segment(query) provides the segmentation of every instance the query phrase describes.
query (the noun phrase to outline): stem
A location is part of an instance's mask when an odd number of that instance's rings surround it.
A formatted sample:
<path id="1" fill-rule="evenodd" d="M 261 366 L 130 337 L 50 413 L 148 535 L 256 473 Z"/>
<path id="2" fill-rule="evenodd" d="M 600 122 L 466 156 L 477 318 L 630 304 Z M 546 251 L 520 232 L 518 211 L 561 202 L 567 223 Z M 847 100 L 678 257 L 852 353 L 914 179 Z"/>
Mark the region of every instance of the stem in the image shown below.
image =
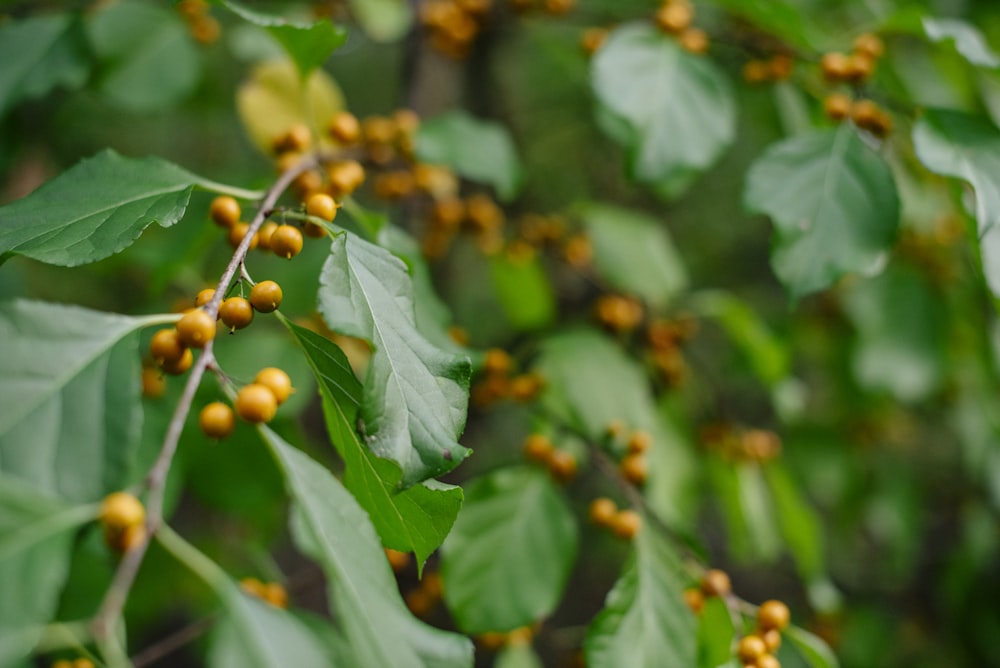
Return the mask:
<path id="1" fill-rule="evenodd" d="M 149 539 L 162 528 L 165 484 L 179 441 L 197 389 L 207 367 L 214 362 L 213 341 L 209 341 L 193 367 L 168 427 L 160 452 L 146 479 L 148 492 L 146 530 L 148 537 L 123 555 L 109 588 L 92 622 L 94 635 L 100 645 L 110 639 L 149 544 Z M 219 281 L 212 299 L 205 307 L 205 311 L 214 318 L 224 295 L 236 272 L 244 260 L 252 240 L 281 195 L 301 173 L 314 166 L 315 160 L 303 159 L 280 175 L 276 182 L 266 191 L 248 231 L 234 253 Z M 242 191 L 244 195 L 257 195 L 252 191 Z"/>
<path id="2" fill-rule="evenodd" d="M 217 591 L 221 590 L 228 586 L 229 580 L 228 575 L 214 562 L 175 532 L 168 525 L 162 524 L 156 538 L 163 547 L 211 587 Z"/>
<path id="3" fill-rule="evenodd" d="M 269 191 L 250 190 L 206 180 L 202 180 L 199 185 L 206 189 L 220 194 L 229 195 L 239 199 L 248 200 L 259 200 L 265 197 Z"/>
<path id="4" fill-rule="evenodd" d="M 217 615 L 212 614 L 194 621 L 146 648 L 131 658 L 134 668 L 141 668 L 154 663 L 193 641 L 208 631 L 216 621 Z"/>

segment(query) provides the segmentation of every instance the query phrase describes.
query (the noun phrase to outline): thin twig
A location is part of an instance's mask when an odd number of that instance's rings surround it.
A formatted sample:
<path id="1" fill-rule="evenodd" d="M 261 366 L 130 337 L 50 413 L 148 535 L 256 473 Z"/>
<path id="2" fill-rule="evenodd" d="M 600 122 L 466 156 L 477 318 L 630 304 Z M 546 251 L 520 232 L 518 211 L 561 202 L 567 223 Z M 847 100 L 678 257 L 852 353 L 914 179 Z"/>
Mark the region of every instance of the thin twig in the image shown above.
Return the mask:
<path id="1" fill-rule="evenodd" d="M 190 623 L 144 649 L 132 658 L 133 668 L 142 668 L 157 661 L 187 645 L 208 631 L 213 626 L 218 616 L 217 612 L 198 619 Z"/>
<path id="2" fill-rule="evenodd" d="M 99 642 L 111 637 L 151 539 L 162 523 L 165 482 L 197 389 L 207 367 L 214 362 L 213 341 L 209 341 L 193 367 L 168 427 L 161 450 L 146 479 L 148 495 L 147 502 L 146 539 L 124 554 L 92 624 L 94 636 Z M 235 251 L 220 279 L 212 299 L 205 307 L 205 311 L 214 318 L 224 295 L 247 254 L 252 240 L 281 195 L 300 174 L 316 165 L 314 160 L 304 159 L 281 174 L 272 187 L 266 191 L 248 231 Z"/>

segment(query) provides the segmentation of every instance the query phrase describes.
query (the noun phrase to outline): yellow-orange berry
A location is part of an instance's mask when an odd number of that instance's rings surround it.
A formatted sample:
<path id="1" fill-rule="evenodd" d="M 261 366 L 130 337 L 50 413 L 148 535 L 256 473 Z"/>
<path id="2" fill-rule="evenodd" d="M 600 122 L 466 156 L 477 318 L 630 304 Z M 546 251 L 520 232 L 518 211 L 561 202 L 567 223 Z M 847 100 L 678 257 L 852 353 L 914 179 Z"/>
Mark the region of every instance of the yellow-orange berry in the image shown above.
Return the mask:
<path id="1" fill-rule="evenodd" d="M 576 458 L 570 452 L 563 450 L 553 450 L 549 456 L 546 463 L 550 473 L 557 481 L 565 483 L 570 481 L 576 476 L 578 465 Z"/>
<path id="2" fill-rule="evenodd" d="M 215 337 L 216 329 L 216 321 L 204 311 L 199 309 L 185 314 L 176 324 L 178 338 L 185 346 L 193 348 L 202 348 Z"/>
<path id="3" fill-rule="evenodd" d="M 846 79 L 851 82 L 856 83 L 861 83 L 868 79 L 874 71 L 875 67 L 875 60 L 868 56 L 863 54 L 854 54 L 848 57 L 848 66 L 846 74 Z"/>
<path id="4" fill-rule="evenodd" d="M 252 383 L 241 388 L 236 397 L 235 408 L 238 415 L 248 422 L 256 424 L 270 421 L 276 413 L 278 403 L 274 394 L 268 387 L 257 383 Z"/>
<path id="5" fill-rule="evenodd" d="M 486 373 L 499 375 L 507 373 L 510 369 L 512 365 L 512 360 L 509 354 L 505 350 L 498 348 L 491 348 L 484 353 L 483 364 L 483 369 Z"/>
<path id="6" fill-rule="evenodd" d="M 832 93 L 823 100 L 824 111 L 827 117 L 835 121 L 841 121 L 847 118 L 851 112 L 852 102 L 850 97 L 842 93 Z"/>
<path id="7" fill-rule="evenodd" d="M 542 463 L 547 462 L 554 449 L 550 438 L 542 434 L 531 434 L 525 438 L 523 445 L 523 450 L 526 457 L 530 460 Z"/>
<path id="8" fill-rule="evenodd" d="M 731 581 L 727 573 L 718 569 L 709 569 L 703 576 L 701 583 L 701 589 L 704 594 L 708 596 L 727 596 L 732 592 Z"/>
<path id="9" fill-rule="evenodd" d="M 335 196 L 346 195 L 350 194 L 358 188 L 365 181 L 365 172 L 363 166 L 358 162 L 354 160 L 346 160 L 333 163 L 327 169 L 330 182 L 330 186 Z"/>
<path id="10" fill-rule="evenodd" d="M 776 657 L 771 654 L 765 654 L 757 658 L 755 665 L 755 668 L 781 668 L 781 663 Z"/>
<path id="11" fill-rule="evenodd" d="M 694 13 L 692 7 L 685 2 L 670 2 L 661 6 L 656 13 L 655 20 L 660 29 L 666 32 L 674 34 L 679 34 L 689 27 L 694 17 Z"/>
<path id="12" fill-rule="evenodd" d="M 759 628 L 765 631 L 774 630 L 780 631 L 787 627 L 790 621 L 790 612 L 788 607 L 782 601 L 776 600 L 768 600 L 759 607 L 757 613 L 757 623 Z"/>
<path id="13" fill-rule="evenodd" d="M 235 418 L 232 409 L 225 403 L 216 401 L 206 405 L 199 414 L 199 425 L 205 435 L 213 439 L 222 439 L 228 437 L 232 432 L 235 426 Z"/>
<path id="14" fill-rule="evenodd" d="M 254 380 L 254 382 L 266 387 L 271 391 L 275 398 L 278 406 L 283 404 L 290 396 L 294 391 L 289 377 L 283 370 L 273 367 L 267 367 L 258 372 Z"/>
<path id="15" fill-rule="evenodd" d="M 682 48 L 691 53 L 698 55 L 706 53 L 709 49 L 710 41 L 706 32 L 700 29 L 694 28 L 686 28 L 680 35 L 678 39 Z"/>
<path id="16" fill-rule="evenodd" d="M 768 80 L 770 76 L 770 67 L 766 62 L 759 60 L 751 60 L 744 64 L 742 72 L 743 78 L 747 83 L 755 84 L 762 83 Z"/>
<path id="17" fill-rule="evenodd" d="M 273 606 L 284 609 L 288 607 L 288 594 L 286 589 L 280 583 L 270 582 L 262 585 L 260 596 L 265 601 Z"/>
<path id="18" fill-rule="evenodd" d="M 393 571 L 398 573 L 407 567 L 410 561 L 410 557 L 409 553 L 399 551 L 389 548 L 384 548 L 387 559 Z"/>
<path id="19" fill-rule="evenodd" d="M 619 467 L 621 474 L 626 480 L 634 485 L 640 486 L 645 484 L 648 474 L 648 466 L 646 458 L 643 454 L 627 454 L 621 461 Z"/>
<path id="20" fill-rule="evenodd" d="M 303 244 L 303 240 L 302 233 L 295 227 L 283 224 L 278 226 L 271 236 L 270 241 L 270 248 L 277 256 L 289 259 L 295 256 L 302 250 Z"/>
<path id="21" fill-rule="evenodd" d="M 222 227 L 228 228 L 240 221 L 241 213 L 241 208 L 237 200 L 229 196 L 218 196 L 211 203 L 209 213 L 211 219 L 218 225 Z"/>
<path id="22" fill-rule="evenodd" d="M 745 664 L 754 664 L 760 657 L 765 655 L 767 651 L 766 646 L 762 638 L 756 635 L 747 635 L 740 639 L 737 649 L 737 657 Z"/>
<path id="23" fill-rule="evenodd" d="M 243 222 L 237 222 L 230 227 L 227 239 L 230 245 L 234 248 L 238 247 L 243 241 L 250 229 L 250 224 Z M 249 243 L 248 250 L 253 250 L 258 245 L 258 236 L 254 234 Z"/>
<path id="24" fill-rule="evenodd" d="M 187 371 L 193 365 L 193 355 L 190 349 L 185 349 L 180 359 L 173 361 L 164 360 L 159 367 L 166 373 L 172 375 L 178 375 Z"/>
<path id="25" fill-rule="evenodd" d="M 694 614 L 698 614 L 704 609 L 704 596 L 700 589 L 694 588 L 686 588 L 683 594 L 685 603 Z"/>
<path id="26" fill-rule="evenodd" d="M 542 388 L 544 383 L 541 377 L 533 373 L 529 373 L 519 375 L 511 379 L 510 388 L 510 396 L 517 401 L 529 401 L 535 397 Z"/>
<path id="27" fill-rule="evenodd" d="M 225 299 L 219 307 L 219 317 L 225 325 L 229 327 L 233 330 L 245 328 L 252 322 L 254 313 L 251 304 L 247 299 L 237 296 Z"/>
<path id="28" fill-rule="evenodd" d="M 820 66 L 822 74 L 828 81 L 833 82 L 844 81 L 848 79 L 851 68 L 850 58 L 845 54 L 838 52 L 830 52 L 823 55 L 820 62 Z"/>
<path id="29" fill-rule="evenodd" d="M 199 308 L 208 305 L 211 301 L 215 292 L 215 288 L 205 288 L 196 294 L 195 306 Z"/>
<path id="30" fill-rule="evenodd" d="M 357 143 L 361 135 L 361 126 L 356 116 L 347 111 L 343 111 L 335 115 L 328 124 L 328 130 L 332 138 L 342 144 L 352 144 Z"/>
<path id="31" fill-rule="evenodd" d="M 154 360 L 159 364 L 166 362 L 174 362 L 178 361 L 183 357 L 186 347 L 180 338 L 176 328 L 159 329 L 150 340 L 150 353 Z"/>
<path id="32" fill-rule="evenodd" d="M 614 501 L 606 497 L 600 497 L 593 500 L 589 506 L 588 515 L 589 521 L 596 525 L 607 527 L 611 525 L 612 520 L 618 511 L 618 507 Z"/>
<path id="33" fill-rule="evenodd" d="M 781 81 L 789 79 L 792 73 L 794 65 L 794 60 L 789 54 L 777 54 L 770 59 L 767 64 L 770 78 L 776 81 Z"/>
<path id="34" fill-rule="evenodd" d="M 773 654 L 779 649 L 782 643 L 782 637 L 780 632 L 776 629 L 771 629 L 764 632 L 761 636 L 765 643 L 768 652 Z"/>
<path id="35" fill-rule="evenodd" d="M 142 389 L 143 396 L 153 398 L 161 397 L 165 392 L 166 388 L 166 384 L 162 375 L 158 370 L 144 366 L 141 373 Z"/>
<path id="36" fill-rule="evenodd" d="M 632 454 L 639 454 L 647 452 L 652 442 L 652 438 L 648 432 L 641 430 L 635 430 L 630 436 L 626 445 L 627 451 Z"/>
<path id="37" fill-rule="evenodd" d="M 309 198 L 306 204 L 306 214 L 318 217 L 328 222 L 333 221 L 337 213 L 337 207 L 336 203 L 330 195 L 323 193 L 316 193 Z"/>
<path id="38" fill-rule="evenodd" d="M 259 229 L 257 234 L 258 246 L 263 250 L 270 250 L 270 241 L 271 237 L 279 225 L 273 221 L 266 221 Z"/>
<path id="39" fill-rule="evenodd" d="M 884 54 L 884 43 L 877 35 L 870 33 L 864 33 L 855 38 L 853 45 L 854 50 L 856 53 L 865 55 L 873 59 L 878 59 Z"/>
<path id="40" fill-rule="evenodd" d="M 276 153 L 293 152 L 302 152 L 309 148 L 311 141 L 311 133 L 308 127 L 302 123 L 296 123 L 274 141 L 273 146 Z"/>
<path id="41" fill-rule="evenodd" d="M 190 30 L 192 37 L 201 44 L 206 45 L 214 43 L 219 37 L 221 33 L 221 26 L 217 19 L 208 15 L 200 17 L 191 23 Z"/>
<path id="42" fill-rule="evenodd" d="M 626 540 L 634 538 L 638 533 L 642 526 L 642 518 L 636 511 L 629 509 L 624 509 L 616 513 L 612 519 L 610 525 L 610 529 L 615 536 L 621 539 Z"/>
<path id="43" fill-rule="evenodd" d="M 265 280 L 256 284 L 251 288 L 250 295 L 250 302 L 254 309 L 262 313 L 269 313 L 274 311 L 280 307 L 283 296 L 282 289 L 275 281 Z"/>
<path id="44" fill-rule="evenodd" d="M 603 43 L 608 34 L 608 30 L 604 28 L 595 27 L 585 30 L 581 37 L 581 47 L 586 54 L 591 55 L 597 51 Z"/>
<path id="45" fill-rule="evenodd" d="M 145 520 L 145 511 L 141 502 L 132 494 L 120 491 L 109 494 L 102 501 L 99 513 L 99 520 L 106 527 L 113 529 L 123 529 L 130 526 L 137 526 L 143 524 Z"/>

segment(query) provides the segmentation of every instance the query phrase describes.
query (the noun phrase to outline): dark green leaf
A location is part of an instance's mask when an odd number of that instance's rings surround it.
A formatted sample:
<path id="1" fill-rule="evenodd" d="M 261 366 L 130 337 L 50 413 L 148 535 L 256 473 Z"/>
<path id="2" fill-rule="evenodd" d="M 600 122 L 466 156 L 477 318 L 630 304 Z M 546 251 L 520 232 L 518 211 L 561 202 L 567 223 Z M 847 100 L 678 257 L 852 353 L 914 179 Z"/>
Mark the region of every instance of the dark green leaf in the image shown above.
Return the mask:
<path id="1" fill-rule="evenodd" d="M 578 539 L 575 519 L 548 474 L 536 468 L 514 468 L 498 470 L 467 485 L 465 506 L 443 548 L 442 567 L 445 600 L 459 627 L 467 633 L 506 631 L 531 624 L 551 614 L 560 601 L 576 556 Z"/>
<path id="2" fill-rule="evenodd" d="M 990 68 L 1000 68 L 1000 55 L 991 49 L 981 31 L 976 26 L 959 19 L 937 19 L 929 17 L 923 17 L 923 26 L 928 38 L 935 42 L 950 40 L 954 41 L 955 49 L 972 64 Z"/>
<path id="3" fill-rule="evenodd" d="M 683 592 L 685 580 L 680 559 L 674 546 L 650 526 L 646 526 L 635 538 L 635 554 L 607 598 L 605 607 L 589 628 L 584 646 L 588 666 L 592 668 L 659 668 L 663 666 L 697 666 L 696 618 L 684 602 Z"/>
<path id="4" fill-rule="evenodd" d="M 814 50 L 819 37 L 823 35 L 823 31 L 818 31 L 807 22 L 807 17 L 792 3 L 782 0 L 720 0 L 719 4 L 751 22 L 755 27 L 763 30 L 789 44 L 808 50 Z"/>
<path id="5" fill-rule="evenodd" d="M 865 145 L 851 126 L 845 125 L 839 129 L 796 136 L 773 145 L 753 165 L 748 173 L 744 201 L 748 212 L 770 215 L 775 226 L 772 265 L 778 277 L 793 296 L 799 297 L 825 288 L 848 272 L 870 272 L 877 269 L 896 234 L 899 218 L 899 199 L 890 169 L 880 156 Z"/>
<path id="6" fill-rule="evenodd" d="M 435 347 L 416 329 L 413 301 L 413 287 L 404 263 L 385 250 L 346 232 L 335 237 L 320 279 L 319 310 L 330 327 L 345 334 L 371 341 L 374 347 L 365 382 L 360 416 L 364 421 L 368 446 L 377 456 L 394 461 L 402 467 L 402 486 L 409 486 L 452 469 L 470 453 L 456 441 L 464 428 L 471 366 L 469 358 Z"/>
<path id="7" fill-rule="evenodd" d="M 205 183 L 202 179 L 170 163 L 151 157 L 140 159 L 125 158 L 109 149 L 83 161 L 40 187 L 29 195 L 0 208 L 0 260 L 17 253 L 50 264 L 70 266 L 97 261 L 116 253 L 131 245 L 147 226 L 155 222 L 164 227 L 172 226 L 183 217 L 194 185 Z"/>
<path id="8" fill-rule="evenodd" d="M 975 213 L 978 223 L 980 249 L 986 281 L 994 295 L 1000 296 L 1000 131 L 985 118 L 951 110 L 926 110 L 914 126 L 913 141 L 918 158 L 931 172 L 964 180 L 972 186 L 976 193 Z"/>
<path id="9" fill-rule="evenodd" d="M 355 658 L 351 665 L 364 666 L 391 666 L 405 668 L 431 665 L 443 668 L 469 668 L 472 664 L 472 645 L 466 638 L 435 629 L 414 618 L 405 607 L 377 536 L 366 514 L 342 485 L 324 468 L 304 454 L 290 446 L 266 427 L 261 429 L 284 473 L 293 506 L 291 522 L 293 538 L 298 548 L 321 564 L 327 579 L 329 605 Z"/>
<path id="10" fill-rule="evenodd" d="M 0 665 L 7 666 L 27 656 L 41 636 L 44 625 L 51 620 L 57 609 L 60 593 L 69 571 L 73 530 L 96 515 L 94 507 L 67 507 L 14 478 L 0 474 L 0 590 L 4 593 L 0 598 Z"/>
<path id="11" fill-rule="evenodd" d="M 140 360 L 136 330 L 144 321 L 80 308 L 24 301 L 0 303 L 0 339 L 5 343 L 0 362 L 0 471 L 28 481 L 50 495 L 78 502 L 94 501 L 122 484 L 140 437 L 142 411 L 140 401 Z"/>
<path id="12" fill-rule="evenodd" d="M 89 64 L 78 22 L 69 14 L 49 14 L 36 16 L 20 21 L 8 21 L 0 26 L 0 61 L 4 64 L 0 71 L 0 118 L 22 99 L 40 97 L 57 87 L 76 88 L 85 82 L 89 69 Z"/>
<path id="13" fill-rule="evenodd" d="M 94 50 L 103 67 L 97 87 L 111 102 L 124 109 L 141 112 L 156 112 L 182 101 L 196 88 L 200 75 L 200 56 L 187 28 L 176 13 L 167 8 L 143 2 L 120 2 L 104 6 L 88 23 L 88 33 Z"/>
<path id="14" fill-rule="evenodd" d="M 822 639 L 798 627 L 791 626 L 786 628 L 783 634 L 799 652 L 811 668 L 839 668 L 839 663 L 834 653 Z"/>
<path id="15" fill-rule="evenodd" d="M 256 11 L 231 0 L 227 0 L 224 5 L 245 20 L 265 28 L 285 49 L 297 66 L 302 77 L 308 76 L 311 71 L 323 64 L 333 51 L 343 45 L 347 37 L 347 30 L 329 20 L 320 20 L 309 23 L 289 20 L 285 18 Z"/>
<path id="16" fill-rule="evenodd" d="M 703 608 L 698 616 L 698 668 L 717 668 L 726 664 L 732 659 L 732 649 L 735 633 L 731 616 L 728 608 L 723 600 L 717 597 L 706 598 Z"/>
<path id="17" fill-rule="evenodd" d="M 735 138 L 735 101 L 727 80 L 710 60 L 686 52 L 671 38 L 647 23 L 622 25 L 610 34 L 592 61 L 591 83 L 598 100 L 609 113 L 623 121 L 629 132 L 627 144 L 631 172 L 639 181 L 653 185 L 667 197 L 676 196 L 690 184 L 695 177 L 711 167 Z"/>
<path id="18" fill-rule="evenodd" d="M 800 489 L 799 484 L 782 462 L 776 461 L 766 465 L 763 470 L 771 491 L 778 522 L 785 542 L 795 560 L 804 579 L 812 581 L 825 575 L 824 555 L 824 536 L 821 530 L 820 518 Z"/>
<path id="19" fill-rule="evenodd" d="M 686 289 L 688 282 L 686 270 L 663 222 L 642 213 L 614 206 L 594 203 L 583 206 L 580 211 L 587 235 L 593 245 L 595 269 L 613 287 L 623 292 L 640 297 L 655 309 L 661 309 L 675 296 Z"/>
<path id="20" fill-rule="evenodd" d="M 516 148 L 509 133 L 503 126 L 493 122 L 480 120 L 464 112 L 456 111 L 425 121 L 421 126 L 417 136 L 416 155 L 422 162 L 447 165 L 467 179 L 493 186 L 500 200 L 509 201 L 517 194 L 522 179 L 521 168 Z"/>
<path id="21" fill-rule="evenodd" d="M 490 273 L 497 298 L 507 319 L 514 328 L 521 331 L 543 328 L 551 324 L 556 316 L 556 301 L 552 286 L 545 273 L 537 256 L 515 258 L 499 255 L 490 259 Z"/>
<path id="22" fill-rule="evenodd" d="M 461 488 L 428 481 L 398 492 L 401 470 L 395 463 L 375 456 L 362 444 L 354 428 L 361 397 L 361 385 L 356 379 L 342 351 L 327 339 L 306 329 L 285 321 L 310 363 L 319 383 L 329 436 L 346 465 L 344 484 L 368 514 L 384 545 L 400 551 L 414 552 L 420 568 L 429 555 L 440 546 L 455 520 L 462 503 L 463 494 Z"/>
<path id="23" fill-rule="evenodd" d="M 925 398 L 941 384 L 944 372 L 945 333 L 941 325 L 948 319 L 942 305 L 931 292 L 923 277 L 914 269 L 895 262 L 882 275 L 853 284 L 845 295 L 844 306 L 859 335 L 852 357 L 853 371 L 860 384 L 870 390 L 888 391 L 899 400 L 910 402 Z"/>
<path id="24" fill-rule="evenodd" d="M 386 42 L 394 41 L 404 36 L 412 24 L 413 20 L 413 15 L 408 2 L 404 0 L 349 0 L 352 14 L 366 34 L 375 41 Z"/>

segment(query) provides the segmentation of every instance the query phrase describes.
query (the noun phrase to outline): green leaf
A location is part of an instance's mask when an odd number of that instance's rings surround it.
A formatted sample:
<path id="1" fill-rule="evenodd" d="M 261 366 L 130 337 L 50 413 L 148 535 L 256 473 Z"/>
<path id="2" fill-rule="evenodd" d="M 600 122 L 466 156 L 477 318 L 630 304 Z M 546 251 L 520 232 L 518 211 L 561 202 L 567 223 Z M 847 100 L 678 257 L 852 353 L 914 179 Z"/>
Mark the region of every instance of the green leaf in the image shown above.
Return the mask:
<path id="1" fill-rule="evenodd" d="M 695 666 L 697 651 L 696 618 L 684 602 L 683 593 L 685 580 L 680 559 L 674 547 L 647 523 L 635 539 L 635 554 L 607 598 L 605 607 L 589 627 L 584 646 L 587 665 L 592 668 L 617 668 L 623 666 L 634 668 L 658 668 L 664 666 Z"/>
<path id="2" fill-rule="evenodd" d="M 88 23 L 88 32 L 93 49 L 102 66 L 96 87 L 114 104 L 124 109 L 139 112 L 158 112 L 181 101 L 194 91 L 200 77 L 200 56 L 187 28 L 176 13 L 167 8 L 143 2 L 120 2 L 104 6 Z"/>
<path id="3" fill-rule="evenodd" d="M 914 126 L 913 141 L 918 158 L 931 172 L 967 181 L 975 191 L 975 213 L 978 224 L 980 250 L 987 283 L 994 295 L 1000 296 L 1000 131 L 984 118 L 952 110 L 926 110 Z"/>
<path id="4" fill-rule="evenodd" d="M 407 0 L 348 0 L 352 14 L 364 32 L 376 42 L 391 42 L 403 37 L 410 28 L 413 22 L 413 13 Z"/>
<path id="5" fill-rule="evenodd" d="M 0 260 L 5 260 L 12 254 L 18 254 L 51 264 L 70 266 L 97 261 L 119 252 L 131 245 L 144 229 L 154 222 L 168 228 L 183 217 L 194 185 L 207 183 L 198 177 L 170 163 L 154 157 L 139 159 L 125 158 L 110 150 L 104 150 L 93 157 L 83 160 L 25 197 L 0 208 Z"/>
<path id="6" fill-rule="evenodd" d="M 779 279 L 795 298 L 826 288 L 847 272 L 872 272 L 882 261 L 897 232 L 900 204 L 891 171 L 879 155 L 866 146 L 851 126 L 845 125 L 837 130 L 821 131 L 789 138 L 774 145 L 755 161 L 748 174 L 744 202 L 747 212 L 769 215 L 775 226 L 772 265 Z"/>
<path id="7" fill-rule="evenodd" d="M 45 14 L 18 21 L 8 21 L 0 26 L 0 60 L 4 65 L 0 70 L 0 118 L 21 100 L 40 97 L 59 87 L 74 89 L 84 84 L 89 71 L 89 64 L 79 22 L 69 14 Z"/>
<path id="8" fill-rule="evenodd" d="M 336 331 L 370 341 L 374 348 L 365 381 L 360 414 L 367 434 L 366 444 L 377 456 L 394 461 L 402 467 L 402 485 L 408 487 L 422 480 L 439 475 L 457 466 L 471 451 L 456 442 L 465 425 L 471 363 L 467 357 L 443 350 L 433 345 L 416 329 L 413 301 L 413 287 L 404 263 L 386 250 L 367 242 L 348 232 L 342 232 L 333 239 L 330 255 L 325 263 L 320 277 L 319 310 L 328 325 Z"/>
<path id="9" fill-rule="evenodd" d="M 713 165 L 735 138 L 735 101 L 727 79 L 710 60 L 684 51 L 675 40 L 647 23 L 624 25 L 612 31 L 592 61 L 591 84 L 600 104 L 628 130 L 626 145 L 631 171 L 637 180 L 654 186 L 667 197 L 677 196 L 700 174 Z"/>
<path id="10" fill-rule="evenodd" d="M 512 326 L 519 331 L 525 331 L 543 328 L 551 324 L 556 319 L 556 299 L 552 287 L 537 256 L 512 258 L 505 255 L 498 255 L 490 258 L 489 265 L 493 286 L 505 316 Z"/>
<path id="11" fill-rule="evenodd" d="M 142 413 L 140 399 L 140 360 L 136 330 L 144 321 L 72 307 L 25 301 L 0 303 L 0 338 L 4 343 L 4 353 L 0 358 L 0 446 L 0 471 L 26 480 L 50 495 L 78 502 L 97 500 L 123 483 L 140 436 Z"/>
<path id="12" fill-rule="evenodd" d="M 543 664 L 541 659 L 530 644 L 515 644 L 507 644 L 498 654 L 493 665 L 494 668 L 543 668 Z"/>
<path id="13" fill-rule="evenodd" d="M 839 663 L 834 653 L 822 639 L 798 627 L 790 626 L 784 630 L 783 635 L 800 653 L 810 668 L 838 668 Z"/>
<path id="14" fill-rule="evenodd" d="M 361 385 L 356 379 L 346 358 L 340 348 L 325 338 L 286 320 L 286 324 L 304 353 L 316 376 L 322 397 L 328 432 L 346 466 L 344 484 L 368 514 L 384 545 L 400 551 L 414 552 L 420 570 L 429 555 L 441 545 L 451 528 L 462 504 L 463 494 L 461 488 L 428 481 L 398 492 L 401 470 L 395 463 L 375 456 L 362 444 L 354 428 L 361 397 Z"/>
<path id="15" fill-rule="evenodd" d="M 462 111 L 455 111 L 433 118 L 422 123 L 417 135 L 416 154 L 419 160 L 426 163 L 448 165 L 460 175 L 473 181 L 493 186 L 499 199 L 506 201 L 513 199 L 520 187 L 522 179 L 522 171 L 516 148 L 507 129 L 498 123 L 480 120 Z"/>
<path id="16" fill-rule="evenodd" d="M 923 17 L 923 28 L 927 35 L 932 41 L 937 42 L 952 40 L 957 51 L 972 64 L 990 68 L 1000 68 L 1000 55 L 991 49 L 981 31 L 973 25 L 959 19 L 939 19 L 928 17 Z"/>
<path id="17" fill-rule="evenodd" d="M 583 206 L 579 212 L 587 234 L 593 246 L 595 269 L 611 286 L 626 293 L 640 297 L 655 309 L 662 309 L 673 298 L 687 288 L 688 280 L 684 264 L 671 239 L 664 223 L 643 213 L 605 204 L 590 203 Z"/>
<path id="18" fill-rule="evenodd" d="M 343 45 L 347 37 L 346 29 L 328 20 L 309 22 L 292 21 L 278 16 L 258 12 L 231 0 L 227 0 L 224 5 L 245 20 L 265 28 L 284 48 L 296 64 L 300 74 L 304 79 L 313 70 L 323 64 L 333 51 Z"/>
<path id="19" fill-rule="evenodd" d="M 717 668 L 726 664 L 732 659 L 732 646 L 735 634 L 732 618 L 724 601 L 718 597 L 710 597 L 705 599 L 703 608 L 698 616 L 698 668 Z"/>
<path id="20" fill-rule="evenodd" d="M 0 590 L 4 593 L 0 598 L 0 665 L 7 666 L 27 656 L 41 636 L 44 625 L 55 615 L 61 591 L 69 572 L 73 533 L 76 528 L 96 515 L 94 507 L 67 507 L 18 480 L 0 474 Z"/>
<path id="21" fill-rule="evenodd" d="M 844 306 L 859 335 L 852 357 L 853 372 L 860 384 L 869 390 L 889 392 L 900 401 L 911 402 L 926 398 L 940 386 L 944 376 L 945 330 L 941 327 L 948 317 L 942 305 L 935 297 L 923 277 L 917 270 L 895 262 L 880 276 L 853 284 L 844 295 Z"/>
<path id="22" fill-rule="evenodd" d="M 650 392 L 646 373 L 613 342 L 595 331 L 581 330 L 552 337 L 542 342 L 535 370 L 546 380 L 541 400 L 549 414 L 580 431 L 594 442 L 603 442 L 608 425 L 615 421 L 623 422 L 628 428 L 646 430 L 652 438 L 653 445 L 648 458 L 650 469 L 646 488 L 649 501 L 663 519 L 679 526 L 691 526 L 693 513 L 691 488 L 694 481 L 694 464 L 691 452 L 679 429 L 659 413 Z"/>
<path id="23" fill-rule="evenodd" d="M 431 665 L 443 668 L 470 668 L 474 649 L 467 638 L 433 628 L 414 618 L 405 607 L 377 536 L 366 514 L 342 485 L 324 468 L 304 454 L 293 448 L 266 427 L 261 429 L 283 471 L 292 501 L 291 535 L 297 547 L 320 564 L 326 574 L 330 610 L 338 622 L 355 658 L 351 665 L 364 666 L 391 666 L 403 668 Z"/>
<path id="24" fill-rule="evenodd" d="M 825 575 L 824 542 L 820 518 L 804 495 L 798 483 L 782 461 L 772 461 L 762 468 L 772 495 L 779 525 L 784 539 L 804 579 L 813 581 Z"/>
<path id="25" fill-rule="evenodd" d="M 782 546 L 770 492 L 759 466 L 755 464 L 741 464 L 736 467 L 736 475 L 741 512 L 748 531 L 754 553 L 764 560 L 773 561 L 779 556 Z"/>
<path id="26" fill-rule="evenodd" d="M 746 19 L 759 28 L 789 44 L 808 50 L 814 50 L 822 33 L 809 24 L 798 8 L 784 0 L 720 0 L 719 4 L 737 15 Z"/>
<path id="27" fill-rule="evenodd" d="M 547 473 L 536 468 L 502 468 L 467 484 L 465 506 L 443 548 L 441 569 L 445 600 L 459 627 L 467 633 L 500 632 L 528 625 L 551 614 L 559 603 L 575 560 L 578 544 L 577 526 L 573 514 Z"/>

